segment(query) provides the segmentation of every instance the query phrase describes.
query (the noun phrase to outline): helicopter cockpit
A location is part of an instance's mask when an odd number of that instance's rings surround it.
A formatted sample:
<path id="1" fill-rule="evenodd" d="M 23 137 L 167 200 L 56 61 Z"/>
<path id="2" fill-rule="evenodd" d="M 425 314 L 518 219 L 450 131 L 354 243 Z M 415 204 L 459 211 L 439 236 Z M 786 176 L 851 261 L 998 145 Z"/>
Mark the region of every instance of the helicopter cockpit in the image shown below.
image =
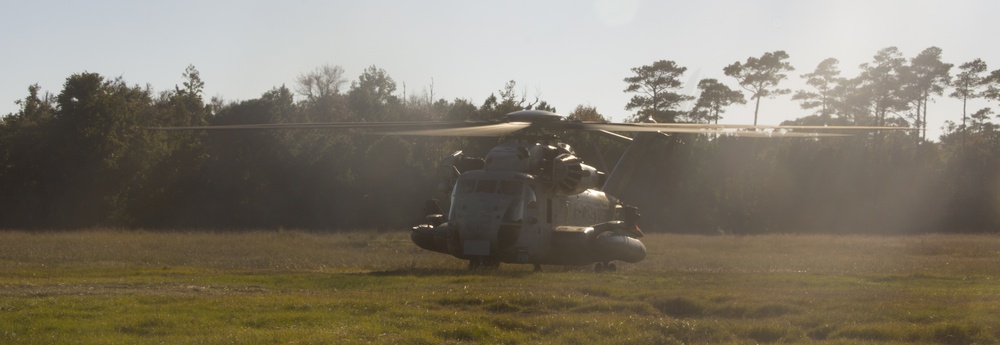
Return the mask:
<path id="1" fill-rule="evenodd" d="M 518 223 L 522 221 L 524 208 L 536 200 L 535 193 L 529 182 L 534 178 L 530 175 L 522 173 L 506 172 L 469 171 L 459 177 L 452 192 L 451 199 L 451 207 L 448 219 L 454 221 L 464 218 L 470 214 L 466 210 L 483 211 L 474 207 L 486 203 L 498 203 L 486 211 L 505 211 L 500 220 L 504 223 Z"/>
<path id="2" fill-rule="evenodd" d="M 490 255 L 512 247 L 518 240 L 522 225 L 531 217 L 527 217 L 532 207 L 536 207 L 536 195 L 532 187 L 533 176 L 524 173 L 505 171 L 493 171 L 476 170 L 466 172 L 459 177 L 452 192 L 450 210 L 448 220 L 459 231 L 463 244 L 463 255 L 483 256 Z"/>

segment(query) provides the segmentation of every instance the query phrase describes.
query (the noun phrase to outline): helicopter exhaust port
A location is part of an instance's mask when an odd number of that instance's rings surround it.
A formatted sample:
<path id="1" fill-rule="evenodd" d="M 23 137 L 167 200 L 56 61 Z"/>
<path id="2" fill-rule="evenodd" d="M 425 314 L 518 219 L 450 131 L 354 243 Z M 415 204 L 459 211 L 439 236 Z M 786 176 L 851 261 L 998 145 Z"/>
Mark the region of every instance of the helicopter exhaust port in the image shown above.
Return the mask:
<path id="1" fill-rule="evenodd" d="M 551 178 L 555 184 L 557 192 L 563 195 L 569 195 L 578 194 L 589 189 L 600 187 L 604 180 L 604 174 L 599 172 L 595 168 L 583 163 L 579 158 L 571 154 L 565 153 L 557 156 L 553 161 L 552 175 Z"/>

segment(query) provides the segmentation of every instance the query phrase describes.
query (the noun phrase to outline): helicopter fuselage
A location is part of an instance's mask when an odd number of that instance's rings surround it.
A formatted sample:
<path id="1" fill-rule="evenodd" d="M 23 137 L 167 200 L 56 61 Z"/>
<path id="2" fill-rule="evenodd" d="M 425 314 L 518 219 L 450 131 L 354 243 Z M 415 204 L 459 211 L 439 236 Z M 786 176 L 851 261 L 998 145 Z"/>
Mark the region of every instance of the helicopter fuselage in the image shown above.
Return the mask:
<path id="1" fill-rule="evenodd" d="M 643 236 L 633 222 L 621 220 L 625 209 L 618 200 L 592 187 L 599 186 L 603 175 L 578 160 L 565 149 L 539 144 L 505 144 L 494 148 L 486 158 L 483 169 L 465 171 L 457 176 L 451 189 L 448 215 L 430 215 L 431 224 L 424 224 L 413 228 L 411 238 L 419 247 L 470 261 L 470 267 L 499 265 L 503 263 L 582 265 L 594 263 L 605 264 L 615 260 L 638 262 L 645 257 L 645 246 L 636 238 Z"/>

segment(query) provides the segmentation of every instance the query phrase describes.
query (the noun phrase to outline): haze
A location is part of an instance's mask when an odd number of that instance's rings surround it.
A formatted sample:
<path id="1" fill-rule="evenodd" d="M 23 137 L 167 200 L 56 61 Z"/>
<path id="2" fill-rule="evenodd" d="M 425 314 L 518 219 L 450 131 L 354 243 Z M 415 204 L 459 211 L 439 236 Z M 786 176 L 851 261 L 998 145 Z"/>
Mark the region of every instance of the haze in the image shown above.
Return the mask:
<path id="1" fill-rule="evenodd" d="M 630 114 L 623 109 L 631 95 L 622 92 L 631 68 L 666 59 L 687 67 L 685 91 L 694 95 L 694 86 L 701 78 L 715 78 L 735 88 L 736 82 L 721 72 L 726 65 L 773 50 L 786 50 L 795 69 L 781 86 L 797 90 L 805 87 L 799 75 L 812 71 L 824 58 L 838 58 L 844 76 L 856 76 L 858 64 L 870 61 L 878 49 L 896 45 L 909 59 L 930 45 L 943 48 L 943 61 L 957 65 L 981 57 L 992 70 L 1000 66 L 1000 49 L 988 36 L 996 29 L 992 19 L 1000 4 L 988 1 L 698 1 L 682 2 L 597 0 L 593 1 L 422 2 L 402 1 L 219 1 L 206 3 L 195 1 L 143 2 L 119 1 L 17 1 L 6 4 L 0 16 L 0 46 L 5 47 L 0 63 L 0 115 L 18 111 L 14 102 L 27 96 L 27 86 L 38 82 L 44 91 L 58 93 L 68 75 L 88 71 L 165 91 L 181 83 L 183 68 L 192 63 L 201 73 L 207 95 L 231 101 L 254 98 L 276 86 L 293 84 L 296 76 L 324 64 L 343 66 L 352 81 L 371 64 L 386 70 L 408 96 L 428 94 L 433 83 L 434 99 L 466 98 L 476 105 L 514 79 L 529 97 L 539 97 L 566 114 L 580 104 L 593 106 L 605 115 L 621 121 Z M 761 124 L 773 124 L 808 114 L 787 96 L 762 100 Z M 928 109 L 932 140 L 945 120 L 960 121 L 961 103 L 953 99 L 938 96 Z M 724 123 L 752 123 L 752 107 L 734 106 L 725 114 Z M 989 105 L 984 102 L 970 105 L 970 112 Z"/>

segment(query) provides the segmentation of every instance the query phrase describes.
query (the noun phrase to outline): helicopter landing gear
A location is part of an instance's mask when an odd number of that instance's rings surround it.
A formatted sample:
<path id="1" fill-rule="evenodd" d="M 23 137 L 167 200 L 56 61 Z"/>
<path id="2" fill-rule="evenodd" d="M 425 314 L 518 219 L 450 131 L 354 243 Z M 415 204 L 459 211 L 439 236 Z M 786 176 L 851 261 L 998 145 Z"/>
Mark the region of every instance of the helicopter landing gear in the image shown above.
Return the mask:
<path id="1" fill-rule="evenodd" d="M 594 272 L 596 273 L 609 272 L 615 272 L 617 271 L 617 267 L 614 263 L 610 263 L 610 262 L 607 263 L 597 262 L 594 267 Z"/>
<path id="2" fill-rule="evenodd" d="M 473 270 L 486 269 L 494 270 L 499 269 L 500 265 L 500 261 L 497 259 L 485 256 L 474 256 L 469 261 L 469 270 Z"/>

